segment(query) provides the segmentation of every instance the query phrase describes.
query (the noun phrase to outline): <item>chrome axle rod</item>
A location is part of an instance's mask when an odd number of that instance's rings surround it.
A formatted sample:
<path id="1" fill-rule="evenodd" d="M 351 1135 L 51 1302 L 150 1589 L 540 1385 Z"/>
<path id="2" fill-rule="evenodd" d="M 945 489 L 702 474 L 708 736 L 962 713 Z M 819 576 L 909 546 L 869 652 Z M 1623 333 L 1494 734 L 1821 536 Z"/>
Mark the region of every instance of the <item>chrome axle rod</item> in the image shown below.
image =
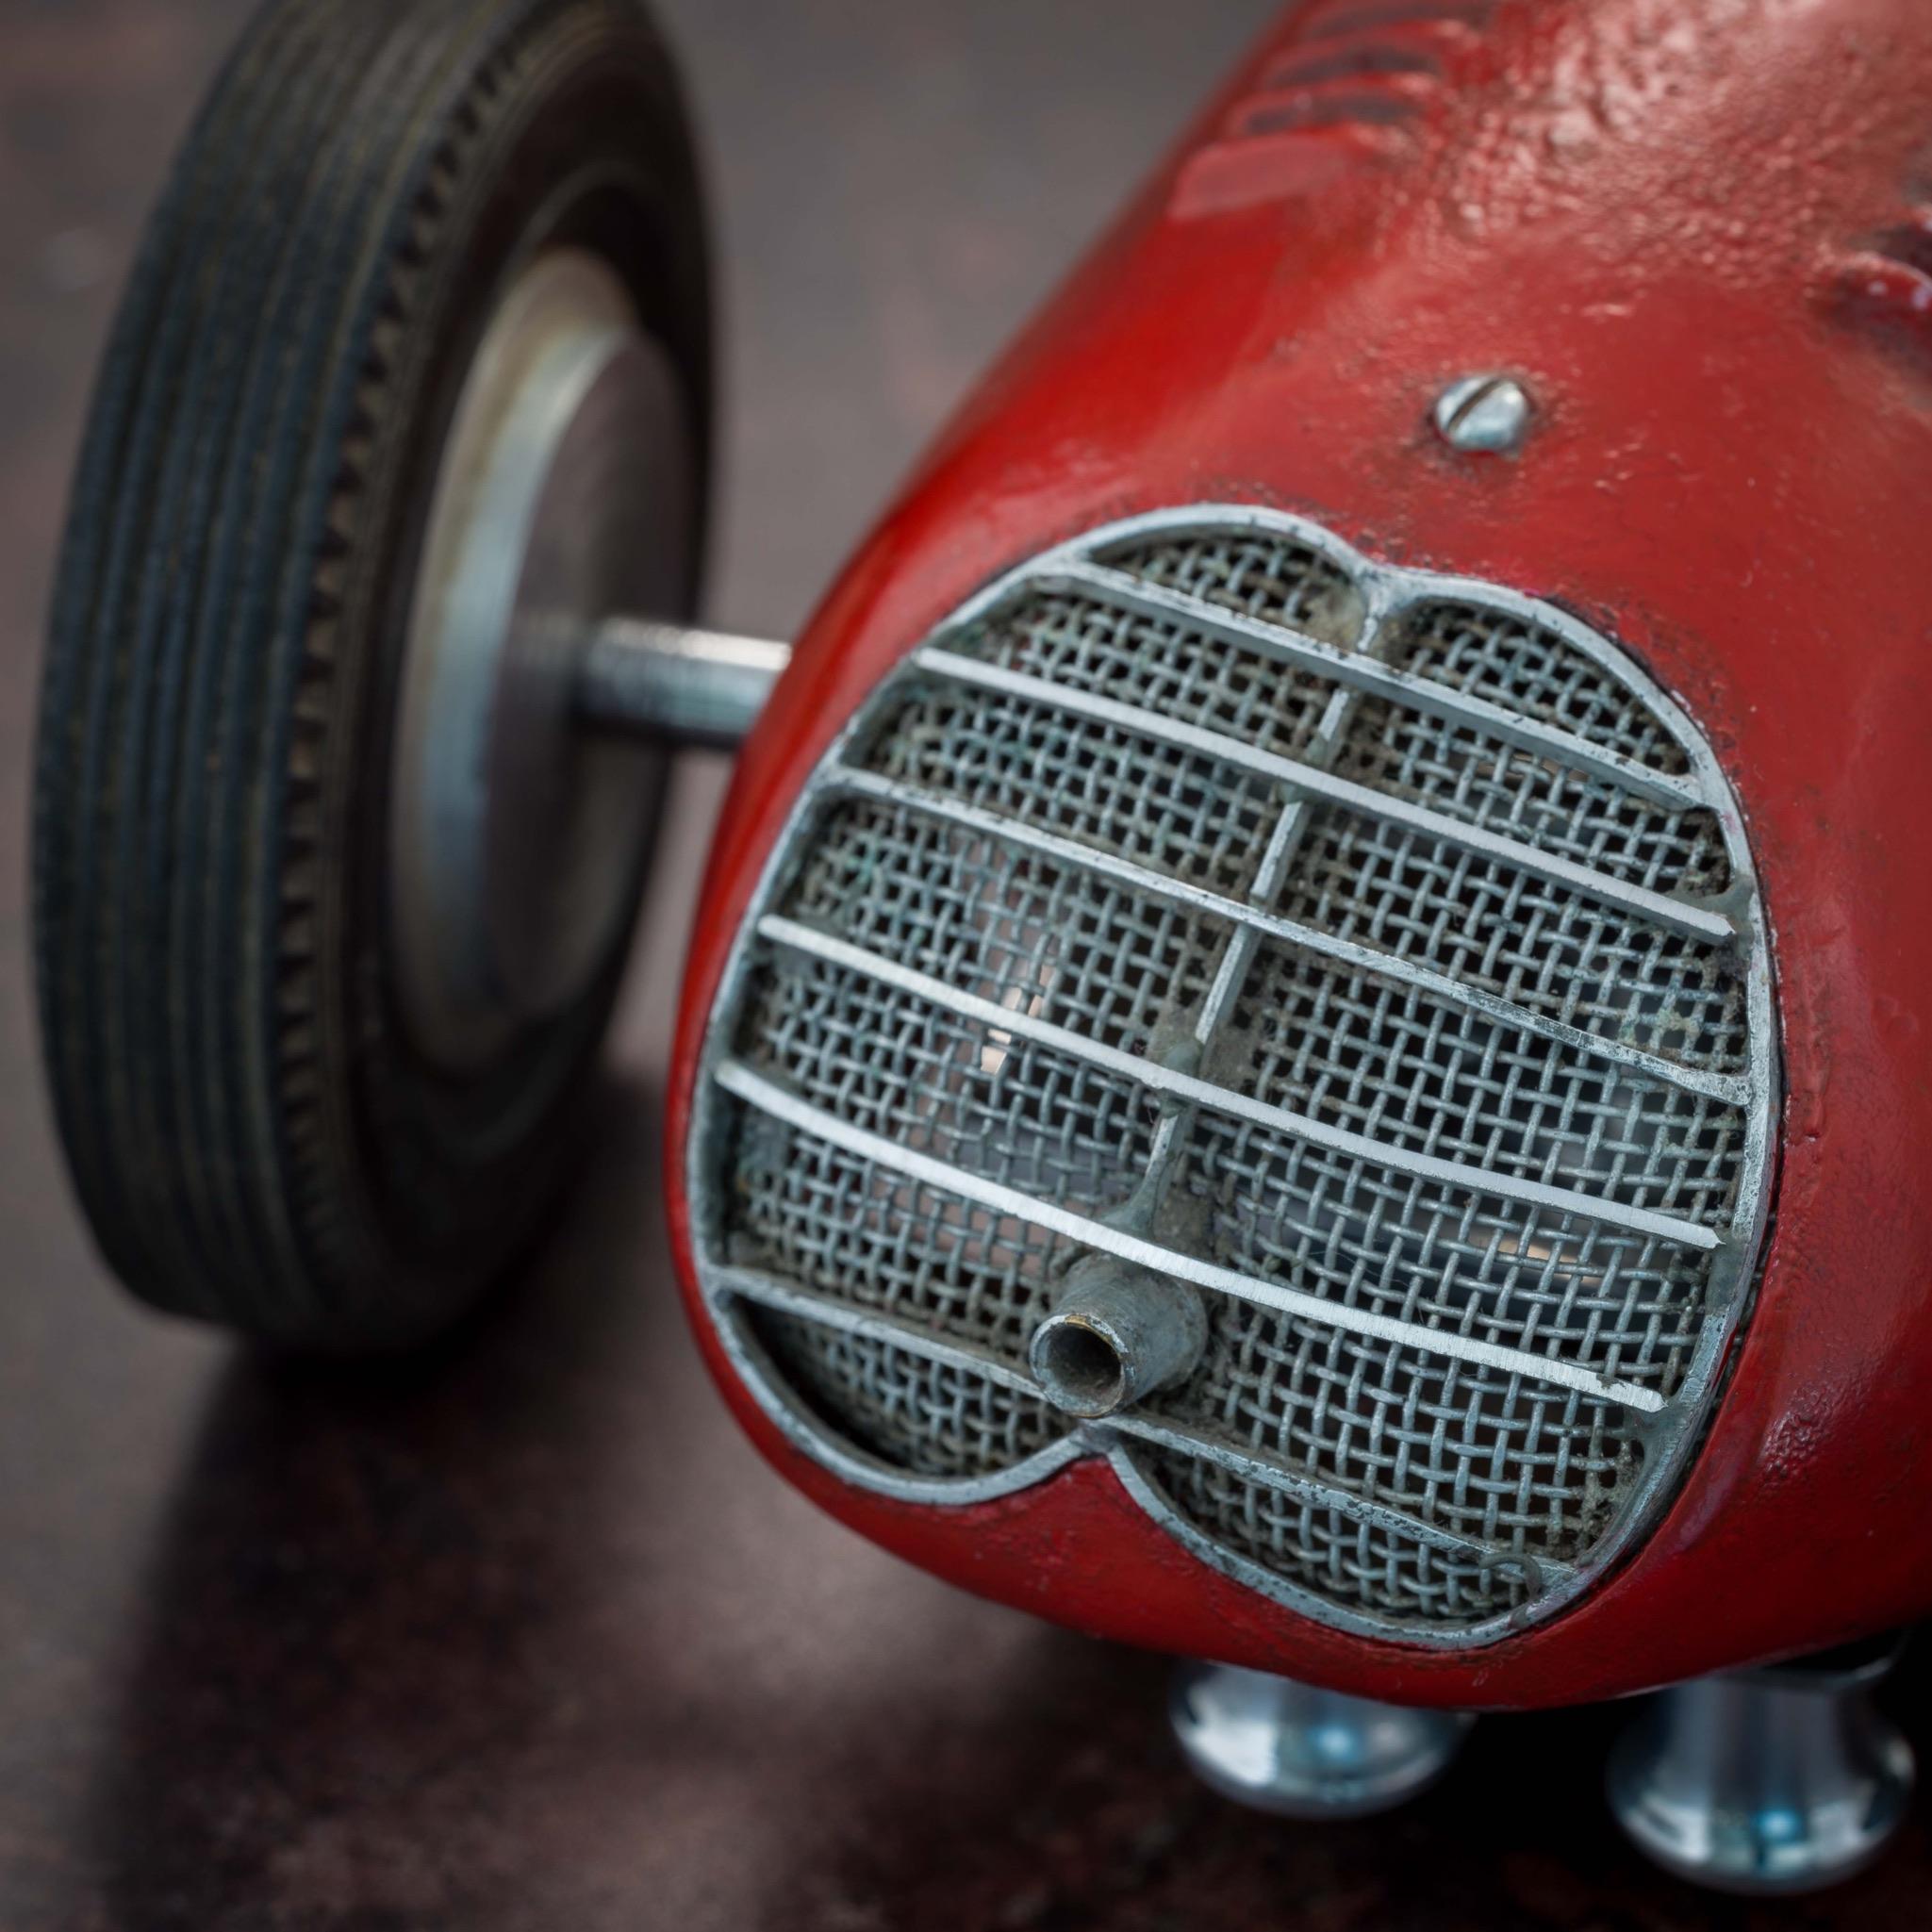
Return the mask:
<path id="1" fill-rule="evenodd" d="M 590 636 L 578 666 L 572 700 L 579 718 L 601 728 L 652 736 L 677 744 L 731 750 L 743 740 L 790 658 L 790 647 L 785 643 L 629 617 L 606 618 Z"/>

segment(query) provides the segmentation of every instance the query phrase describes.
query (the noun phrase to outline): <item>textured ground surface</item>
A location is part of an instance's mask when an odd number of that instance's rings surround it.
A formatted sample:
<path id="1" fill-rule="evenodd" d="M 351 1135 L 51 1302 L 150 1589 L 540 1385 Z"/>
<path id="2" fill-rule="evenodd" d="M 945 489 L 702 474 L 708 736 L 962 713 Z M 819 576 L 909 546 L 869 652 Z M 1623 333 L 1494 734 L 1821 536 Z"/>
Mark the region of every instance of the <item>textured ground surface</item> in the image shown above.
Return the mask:
<path id="1" fill-rule="evenodd" d="M 603 1155 L 535 1277 L 438 1357 L 373 1378 L 274 1373 L 121 1302 L 90 1255 L 65 1194 L 38 1087 L 25 964 L 22 844 L 35 640 L 87 373 L 162 160 L 240 9 L 235 0 L 0 0 L 0 1928 L 530 1928 L 530 1932 L 952 1932 L 952 1928 L 1653 1932 L 1701 1925 L 1909 1927 L 1926 1924 L 1932 1856 L 1923 1823 L 1884 1870 L 1828 1903 L 1777 1909 L 1716 1907 L 1654 1878 L 1620 1845 L 1596 1799 L 1608 1712 L 1489 1724 L 1449 1787 L 1393 1822 L 1321 1830 L 1252 1820 L 1197 1792 L 1172 1760 L 1159 1712 L 1164 1670 L 966 1599 L 864 1547 L 781 1488 L 742 1445 L 698 1371 L 669 1289 L 655 1176 L 658 1089 L 683 928 L 721 768 L 692 764 L 621 1031 Z M 668 8 L 709 132 L 728 300 L 732 413 L 713 616 L 747 629 L 792 627 L 917 443 L 1254 25 L 1263 0 L 677 0 Z"/>

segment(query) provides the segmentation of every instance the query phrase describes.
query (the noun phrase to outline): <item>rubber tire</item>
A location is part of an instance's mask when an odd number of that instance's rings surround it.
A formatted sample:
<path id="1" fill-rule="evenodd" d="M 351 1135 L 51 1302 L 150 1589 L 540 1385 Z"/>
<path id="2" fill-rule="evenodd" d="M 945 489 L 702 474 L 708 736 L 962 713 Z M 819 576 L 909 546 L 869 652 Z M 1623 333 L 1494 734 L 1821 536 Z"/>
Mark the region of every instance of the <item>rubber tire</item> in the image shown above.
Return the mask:
<path id="1" fill-rule="evenodd" d="M 441 441 L 492 303 L 537 249 L 552 241 L 592 248 L 617 269 L 672 359 L 686 399 L 702 504 L 711 418 L 710 316 L 701 198 L 681 95 L 667 50 L 636 0 L 278 0 L 257 16 L 213 87 L 152 220 L 98 382 L 68 520 L 42 687 L 35 797 L 33 913 L 42 1037 L 59 1131 L 82 1204 L 108 1263 L 145 1300 L 295 1348 L 334 1352 L 405 1346 L 441 1328 L 528 1250 L 580 1149 L 581 1102 L 622 972 L 619 953 L 581 999 L 459 1079 L 414 1052 L 399 1018 L 385 923 L 387 786 L 402 636 Z M 702 516 L 690 543 L 686 610 L 696 603 Z"/>

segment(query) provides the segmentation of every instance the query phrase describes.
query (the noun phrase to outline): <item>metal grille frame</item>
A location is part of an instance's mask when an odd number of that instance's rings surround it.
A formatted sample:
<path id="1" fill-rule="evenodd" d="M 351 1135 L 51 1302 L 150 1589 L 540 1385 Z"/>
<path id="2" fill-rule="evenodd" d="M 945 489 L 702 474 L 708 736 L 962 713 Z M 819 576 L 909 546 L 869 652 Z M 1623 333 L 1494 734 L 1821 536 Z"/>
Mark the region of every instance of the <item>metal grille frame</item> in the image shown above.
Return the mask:
<path id="1" fill-rule="evenodd" d="M 1627 652 L 1558 607 L 1490 584 L 1375 562 L 1307 519 L 1250 506 L 1209 504 L 1155 512 L 1098 528 L 1008 572 L 967 602 L 883 678 L 824 753 L 775 842 L 718 987 L 701 1059 L 685 1162 L 702 1303 L 735 1370 L 790 1444 L 853 1486 L 908 1501 L 957 1507 L 1028 1489 L 1081 1458 L 1101 1457 L 1154 1522 L 1210 1566 L 1294 1612 L 1357 1635 L 1436 1648 L 1478 1648 L 1555 1615 L 1606 1575 L 1657 1522 L 1705 1435 L 1726 1354 L 1756 1288 L 1771 1194 L 1779 1091 L 1770 940 L 1739 804 L 1704 736 Z M 1251 740 L 1241 772 L 1276 795 L 1275 845 L 1294 850 L 1314 811 L 1368 817 L 1376 833 L 1434 848 L 1452 817 L 1399 784 L 1379 791 L 1335 771 L 1332 752 L 1353 707 L 1371 704 L 1558 764 L 1564 786 L 1602 786 L 1606 799 L 1709 811 L 1722 831 L 1722 893 L 1709 895 L 1713 857 L 1701 856 L 1701 899 L 1651 891 L 1643 862 L 1603 865 L 1462 817 L 1451 835 L 1461 860 L 1558 900 L 1579 892 L 1646 924 L 1661 974 L 1678 948 L 1721 948 L 1740 967 L 1743 1056 L 1702 1069 L 1672 1058 L 1669 1031 L 1612 1012 L 1573 1024 L 1500 983 L 1302 926 L 1264 902 L 1280 878 L 1185 878 L 1102 850 L 1091 827 L 1069 834 L 956 801 L 949 817 L 967 835 L 1019 843 L 1107 889 L 1145 887 L 1197 927 L 1228 928 L 1231 1007 L 1263 947 L 1313 948 L 1318 965 L 1404 987 L 1535 1049 L 1565 1050 L 1693 1105 L 1722 1102 L 1742 1120 L 1732 1210 L 1724 1227 L 1693 1235 L 1709 1257 L 1701 1321 L 1672 1368 L 1667 1391 L 1531 1350 L 1505 1348 L 1292 1293 L 1285 1322 L 1456 1374 L 1528 1379 L 1571 1413 L 1617 1409 L 1642 1467 L 1614 1495 L 1608 1524 L 1574 1560 L 1510 1549 L 1247 1452 L 1161 1399 L 1093 1423 L 1048 1413 L 1061 1433 L 1004 1467 L 966 1475 L 925 1475 L 866 1451 L 774 1358 L 773 1325 L 817 1324 L 830 1352 L 909 1362 L 918 1386 L 971 1387 L 1004 1404 L 1009 1440 L 1037 1440 L 1040 1393 L 1023 1361 L 988 1343 L 738 1264 L 725 1237 L 734 1136 L 746 1117 L 818 1131 L 827 1116 L 735 1057 L 765 948 L 801 946 L 816 966 L 857 964 L 916 1001 L 931 980 L 785 920 L 782 909 L 834 813 L 857 801 L 931 805 L 920 786 L 866 768 L 865 750 L 920 690 L 966 688 L 1034 698 L 1028 677 L 972 654 L 985 625 L 1044 596 L 1102 604 L 1126 621 L 1174 625 L 1230 656 L 1199 689 L 1153 691 L 1145 713 L 1056 675 L 1052 701 L 1113 759 L 1122 732 L 1148 745 L 1174 786 L 1186 787 L 1190 761 L 1222 755 L 1249 702 L 1236 654 L 1263 648 L 1283 682 L 1312 677 L 1331 702 L 1300 706 L 1286 758 Z M 1449 1607 L 1419 1617 L 1358 1607 L 1348 1593 L 1286 1576 L 1200 1526 L 1168 1495 L 1178 1461 L 1262 1511 L 1301 1512 L 1338 1551 L 1438 1553 Z M 1106 1247 L 1217 1292 L 1233 1292 L 1222 1270 L 1083 1216 L 977 1181 L 965 1212 L 1049 1241 Z M 1217 599 L 1188 565 L 1189 544 L 1300 549 L 1314 564 L 1299 592 L 1263 586 L 1243 604 Z M 1567 682 L 1512 707 L 1511 659 L 1475 664 L 1458 626 L 1472 620 L 1558 640 Z M 1139 1053 L 1086 1043 L 1089 1065 L 1144 1082 L 1166 1123 L 1184 1118 L 1204 1085 Z M 1484 1170 L 1483 1203 L 1553 1224 L 1575 1204 L 1499 1168 Z M 1434 681 L 1389 665 L 1371 647 L 1402 620 L 1445 669 Z M 880 1141 L 905 1186 L 949 1195 L 966 1173 Z M 1625 1237 L 1693 1240 L 1689 1225 L 1606 1196 Z M 948 989 L 943 1011 L 992 1025 L 1003 1007 Z M 1311 1116 L 1315 1154 L 1361 1152 L 1329 1117 Z M 1395 1137 L 1369 1154 L 1427 1177 L 1428 1158 Z M 1004 1035 L 1049 1053 L 1064 1045 L 1048 1021 Z M 1157 570 L 1109 568 L 1138 555 L 1160 558 Z M 1599 729 L 1608 700 L 1622 702 L 1618 729 Z M 1027 648 L 1051 659 L 1049 625 Z M 1217 1114 L 1238 1097 L 1214 1082 Z"/>

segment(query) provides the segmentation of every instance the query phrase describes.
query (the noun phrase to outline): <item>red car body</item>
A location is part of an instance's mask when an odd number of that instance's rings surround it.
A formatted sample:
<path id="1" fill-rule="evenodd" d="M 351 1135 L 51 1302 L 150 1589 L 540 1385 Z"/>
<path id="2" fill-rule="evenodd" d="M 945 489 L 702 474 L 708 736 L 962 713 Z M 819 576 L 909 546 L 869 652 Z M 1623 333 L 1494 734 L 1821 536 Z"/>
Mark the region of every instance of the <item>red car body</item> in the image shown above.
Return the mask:
<path id="1" fill-rule="evenodd" d="M 1932 1144 L 1932 17 L 1918 0 L 1593 0 L 1565 7 L 1324 1 L 1288 10 L 946 432 L 819 608 L 741 761 L 714 850 L 685 984 L 668 1139 L 672 1218 L 686 1291 L 693 1281 L 685 1148 L 702 1037 L 731 942 L 798 789 L 856 704 L 935 622 L 998 572 L 1088 527 L 1167 504 L 1247 502 L 1305 512 L 1375 557 L 1486 578 L 1566 605 L 1618 636 L 1702 726 L 1743 805 L 1771 924 L 1785 1089 L 1769 1256 L 1708 1438 L 1654 1532 L 1586 1597 L 1546 1624 L 1463 1650 L 1374 1641 L 1311 1622 L 1213 1571 L 1163 1534 L 1095 1460 L 998 1501 L 941 1510 L 859 1492 L 788 1445 L 697 1322 L 727 1399 L 782 1473 L 867 1537 L 968 1589 L 1105 1637 L 1266 1669 L 1380 1699 L 1478 1708 L 1571 1704 L 1819 1646 L 1921 1616 L 1932 1602 L 1932 1198 L 1917 1166 Z M 1461 454 L 1430 427 L 1430 404 L 1452 379 L 1482 370 L 1516 375 L 1537 410 L 1520 456 Z"/>

